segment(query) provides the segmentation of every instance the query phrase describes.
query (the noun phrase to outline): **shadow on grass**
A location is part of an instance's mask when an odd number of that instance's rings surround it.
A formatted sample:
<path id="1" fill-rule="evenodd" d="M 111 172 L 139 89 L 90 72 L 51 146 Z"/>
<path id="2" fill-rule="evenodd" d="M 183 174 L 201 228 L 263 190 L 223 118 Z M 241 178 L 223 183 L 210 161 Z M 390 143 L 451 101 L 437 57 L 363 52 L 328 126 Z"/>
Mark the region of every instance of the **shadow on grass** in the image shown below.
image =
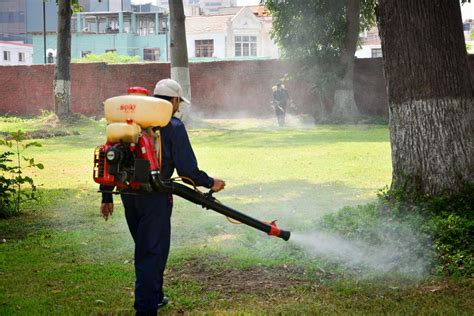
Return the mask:
<path id="1" fill-rule="evenodd" d="M 272 266 L 282 264 L 294 264 L 308 266 L 312 260 L 300 249 L 290 242 L 286 242 L 278 238 L 268 236 L 264 233 L 244 225 L 233 225 L 222 215 L 212 211 L 203 209 L 179 198 L 176 200 L 173 218 L 173 228 L 172 241 L 173 251 L 178 250 L 184 252 L 180 257 L 193 253 L 219 253 L 227 258 L 222 262 L 230 262 L 230 266 L 246 267 L 266 265 Z M 354 188 L 335 182 L 330 183 L 314 184 L 307 181 L 287 181 L 283 182 L 257 183 L 236 187 L 215 196 L 224 204 L 238 211 L 262 221 L 270 221 L 278 219 L 278 226 L 293 233 L 313 231 L 316 224 L 323 215 L 335 211 L 344 206 L 360 204 L 370 201 L 357 196 L 363 193 L 368 193 L 366 189 Z"/>
<path id="2" fill-rule="evenodd" d="M 40 200 L 37 202 L 32 202 L 25 205 L 23 212 L 18 216 L 3 220 L 0 220 L 0 238 L 11 239 L 23 239 L 38 232 L 42 232 L 48 230 L 70 230 L 93 224 L 96 219 L 100 219 L 98 211 L 100 203 L 100 195 L 93 189 L 40 189 Z"/>
<path id="3" fill-rule="evenodd" d="M 308 181 L 302 181 L 286 181 L 282 182 L 278 181 L 262 183 L 253 183 L 250 185 L 241 185 L 234 186 L 231 190 L 227 190 L 215 195 L 223 203 L 237 210 L 259 218 L 263 217 L 268 220 L 277 218 L 289 225 L 295 228 L 300 228 L 313 225 L 322 215 L 329 213 L 346 206 L 361 204 L 366 203 L 371 200 L 362 198 L 361 195 L 366 195 L 371 190 L 350 187 L 340 182 L 330 182 L 315 184 Z M 199 205 L 194 207 L 188 202 L 178 198 L 179 202 L 178 209 L 189 209 L 194 208 L 199 209 Z"/>
<path id="4" fill-rule="evenodd" d="M 305 181 L 286 181 L 284 182 L 256 183 L 249 185 L 234 186 L 232 189 L 216 195 L 223 203 L 239 211 L 262 220 L 268 220 L 279 219 L 279 223 L 286 229 L 302 229 L 313 226 L 316 221 L 323 215 L 348 205 L 353 205 L 368 202 L 359 195 L 366 194 L 368 190 L 359 188 L 352 188 L 338 182 L 315 184 Z M 41 201 L 29 207 L 22 215 L 9 219 L 0 221 L 0 238 L 11 239 L 21 239 L 35 233 L 47 230 L 70 231 L 80 229 L 101 230 L 103 221 L 99 215 L 100 195 L 95 188 L 41 190 Z M 229 227 L 225 224 L 223 216 L 179 198 L 175 198 L 173 221 L 175 239 L 184 244 L 188 241 L 201 242 L 224 233 Z M 115 196 L 116 213 L 106 226 L 110 230 L 119 230 L 128 234 L 119 196 Z"/>

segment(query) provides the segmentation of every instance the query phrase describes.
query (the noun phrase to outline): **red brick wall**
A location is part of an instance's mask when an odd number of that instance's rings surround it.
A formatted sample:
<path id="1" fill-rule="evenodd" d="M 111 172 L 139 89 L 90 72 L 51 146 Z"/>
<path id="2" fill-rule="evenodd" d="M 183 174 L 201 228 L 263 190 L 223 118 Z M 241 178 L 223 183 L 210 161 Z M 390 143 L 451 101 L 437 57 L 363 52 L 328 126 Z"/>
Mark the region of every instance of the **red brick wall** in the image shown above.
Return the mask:
<path id="1" fill-rule="evenodd" d="M 277 60 L 262 60 L 258 61 L 224 61 L 190 64 L 190 71 L 192 86 L 193 109 L 207 116 L 258 116 L 271 115 L 273 111 L 270 106 L 272 94 L 271 88 L 277 79 L 282 77 L 288 70 L 288 64 Z M 72 105 L 73 111 L 91 115 L 102 114 L 102 101 L 107 98 L 126 93 L 128 86 L 142 86 L 152 90 L 157 80 L 170 76 L 170 64 L 157 63 L 110 65 L 102 63 L 72 64 Z M 10 113 L 20 115 L 38 114 L 41 109 L 52 110 L 52 84 L 54 73 L 54 65 L 35 65 L 31 66 L 0 66 L 0 114 Z M 361 113 L 371 115 L 387 115 L 387 99 L 381 59 L 358 59 L 355 65 L 355 98 Z M 311 109 L 317 100 L 307 83 L 299 81 L 288 81 L 286 85 L 292 98 L 303 113 L 311 113 Z M 470 56 L 468 64 L 474 74 L 474 56 Z"/>
<path id="2" fill-rule="evenodd" d="M 130 85 L 142 86 L 152 90 L 157 79 L 169 77 L 170 71 L 169 64 L 138 64 L 108 65 L 104 63 L 92 63 L 88 64 L 73 64 L 71 69 L 72 91 L 72 107 L 73 111 L 86 114 L 100 114 L 102 110 L 102 102 L 107 98 L 125 93 Z M 52 110 L 53 106 L 52 84 L 54 76 L 54 65 L 34 65 L 32 66 L 6 66 L 0 67 L 0 114 L 7 113 L 22 115 L 38 114 L 41 109 Z"/>

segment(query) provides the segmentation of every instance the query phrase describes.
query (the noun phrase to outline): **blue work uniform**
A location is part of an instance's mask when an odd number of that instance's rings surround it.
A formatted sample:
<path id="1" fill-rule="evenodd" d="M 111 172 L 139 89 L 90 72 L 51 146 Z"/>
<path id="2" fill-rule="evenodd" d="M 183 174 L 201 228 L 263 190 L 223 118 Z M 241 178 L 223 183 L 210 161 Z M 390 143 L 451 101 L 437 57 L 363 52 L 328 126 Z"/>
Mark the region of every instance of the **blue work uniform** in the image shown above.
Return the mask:
<path id="1" fill-rule="evenodd" d="M 125 210 L 126 220 L 131 234 L 135 243 L 135 271 L 136 275 L 135 294 L 135 302 L 134 306 L 138 315 L 156 314 L 158 305 L 163 299 L 163 276 L 169 252 L 171 228 L 170 221 L 173 203 L 172 194 L 163 192 L 152 192 L 154 193 L 134 195 L 120 194 Z M 213 186 L 214 180 L 198 168 L 197 161 L 189 140 L 184 124 L 178 119 L 173 117 L 168 125 L 161 129 L 162 153 L 162 164 L 161 173 L 164 180 L 171 177 L 175 168 L 180 176 L 191 178 L 197 186 L 203 186 L 209 188 Z M 103 193 L 102 202 L 106 203 L 112 200 L 111 194 Z"/>

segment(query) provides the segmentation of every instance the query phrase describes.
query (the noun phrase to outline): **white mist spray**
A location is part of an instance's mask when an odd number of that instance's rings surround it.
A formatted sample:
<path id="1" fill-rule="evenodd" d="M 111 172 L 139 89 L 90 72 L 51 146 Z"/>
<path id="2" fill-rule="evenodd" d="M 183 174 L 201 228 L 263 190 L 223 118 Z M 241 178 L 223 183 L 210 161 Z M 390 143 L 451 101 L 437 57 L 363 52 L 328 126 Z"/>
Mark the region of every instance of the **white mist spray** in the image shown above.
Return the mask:
<path id="1" fill-rule="evenodd" d="M 337 262 L 348 268 L 357 269 L 361 269 L 367 272 L 385 273 L 396 272 L 418 277 L 424 275 L 427 269 L 428 265 L 425 255 L 421 255 L 413 249 L 413 245 L 419 245 L 418 235 L 405 231 L 403 238 L 385 238 L 380 244 L 374 245 L 358 240 L 350 240 L 334 234 L 317 231 L 304 234 L 292 233 L 290 240 L 292 242 L 302 249 L 311 256 L 324 258 L 334 262 Z"/>

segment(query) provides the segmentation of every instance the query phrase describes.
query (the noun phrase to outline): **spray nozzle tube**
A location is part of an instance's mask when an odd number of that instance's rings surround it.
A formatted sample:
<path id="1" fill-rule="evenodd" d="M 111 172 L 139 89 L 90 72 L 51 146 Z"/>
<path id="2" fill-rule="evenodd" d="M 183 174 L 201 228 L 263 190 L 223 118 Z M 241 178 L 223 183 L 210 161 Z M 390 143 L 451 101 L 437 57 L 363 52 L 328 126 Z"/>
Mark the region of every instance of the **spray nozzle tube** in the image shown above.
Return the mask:
<path id="1" fill-rule="evenodd" d="M 278 228 L 276 224 L 276 220 L 275 220 L 270 223 L 270 230 L 267 235 L 279 237 L 287 241 L 289 240 L 291 233 L 288 231 L 282 230 Z"/>
<path id="2" fill-rule="evenodd" d="M 264 232 L 271 236 L 275 236 L 287 241 L 290 239 L 291 232 L 279 229 L 276 225 L 276 220 L 270 223 L 266 223 L 251 217 L 220 203 L 212 196 L 212 192 L 205 194 L 196 191 L 186 186 L 170 180 L 165 180 L 161 179 L 160 174 L 156 171 L 152 171 L 151 175 L 152 179 L 152 184 L 156 190 L 167 192 L 177 195 L 189 201 L 202 206 L 207 209 L 211 209 L 221 214 L 247 225 Z"/>

